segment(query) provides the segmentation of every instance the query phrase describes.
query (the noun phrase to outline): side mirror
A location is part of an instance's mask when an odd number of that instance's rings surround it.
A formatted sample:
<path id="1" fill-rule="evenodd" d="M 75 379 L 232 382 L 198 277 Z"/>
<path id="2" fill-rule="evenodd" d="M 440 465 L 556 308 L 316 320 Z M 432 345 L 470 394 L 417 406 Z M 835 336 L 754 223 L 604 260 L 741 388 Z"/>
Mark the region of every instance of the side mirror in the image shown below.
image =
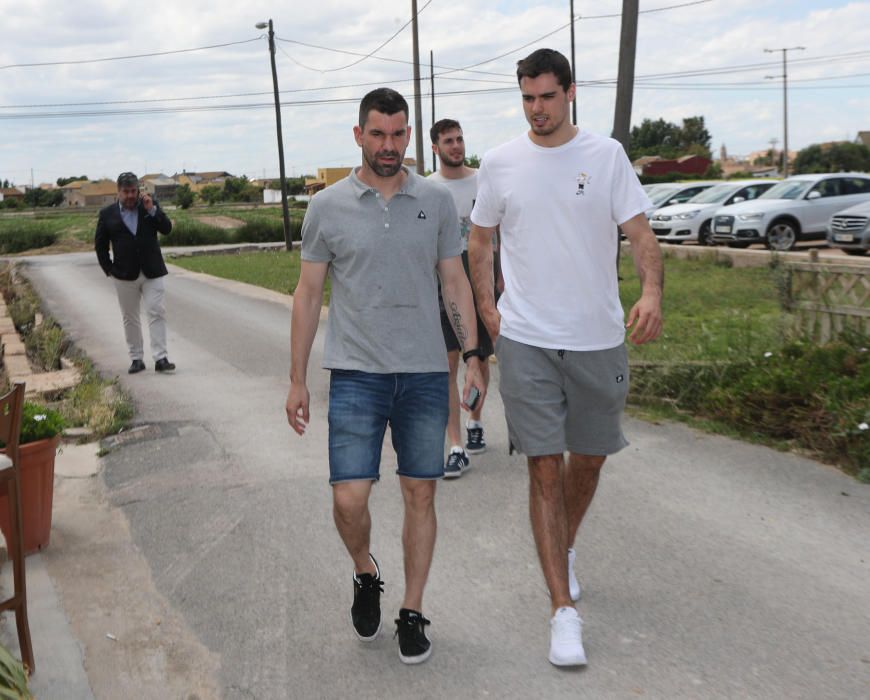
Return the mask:
<path id="1" fill-rule="evenodd" d="M 741 196 L 737 196 L 732 199 L 731 203 L 734 204 L 746 201 L 745 197 Z"/>
<path id="2" fill-rule="evenodd" d="M 820 192 L 816 190 L 812 190 L 807 196 L 806 199 L 809 200 L 814 200 L 820 198 L 822 196 Z"/>

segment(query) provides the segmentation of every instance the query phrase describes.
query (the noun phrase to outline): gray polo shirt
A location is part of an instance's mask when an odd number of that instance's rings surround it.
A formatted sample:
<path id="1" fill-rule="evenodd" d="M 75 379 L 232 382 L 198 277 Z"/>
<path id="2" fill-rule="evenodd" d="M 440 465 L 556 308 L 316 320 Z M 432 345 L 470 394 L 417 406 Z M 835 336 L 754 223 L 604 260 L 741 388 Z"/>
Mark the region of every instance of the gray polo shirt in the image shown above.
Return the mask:
<path id="1" fill-rule="evenodd" d="M 440 322 L 436 265 L 440 260 L 462 254 L 457 212 L 448 189 L 406 170 L 408 176 L 402 189 L 386 203 L 378 191 L 362 182 L 354 171 L 346 178 L 318 193 L 309 203 L 302 230 L 302 260 L 313 262 L 328 262 L 332 284 L 323 367 L 381 373 L 448 371 L 448 366 Z"/>

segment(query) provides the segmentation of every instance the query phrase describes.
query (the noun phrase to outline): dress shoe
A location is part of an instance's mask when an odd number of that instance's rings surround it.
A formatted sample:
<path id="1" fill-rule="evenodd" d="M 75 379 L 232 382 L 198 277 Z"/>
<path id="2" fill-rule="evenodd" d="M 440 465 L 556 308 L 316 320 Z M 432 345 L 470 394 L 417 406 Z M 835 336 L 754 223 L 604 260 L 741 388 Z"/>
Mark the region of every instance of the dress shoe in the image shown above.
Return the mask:
<path id="1" fill-rule="evenodd" d="M 156 361 L 155 366 L 155 370 L 158 372 L 165 372 L 174 371 L 176 368 L 175 364 L 170 362 L 168 358 L 164 357 Z"/>
<path id="2" fill-rule="evenodd" d="M 133 360 L 128 370 L 128 374 L 134 374 L 142 371 L 146 369 L 145 363 L 141 359 Z"/>

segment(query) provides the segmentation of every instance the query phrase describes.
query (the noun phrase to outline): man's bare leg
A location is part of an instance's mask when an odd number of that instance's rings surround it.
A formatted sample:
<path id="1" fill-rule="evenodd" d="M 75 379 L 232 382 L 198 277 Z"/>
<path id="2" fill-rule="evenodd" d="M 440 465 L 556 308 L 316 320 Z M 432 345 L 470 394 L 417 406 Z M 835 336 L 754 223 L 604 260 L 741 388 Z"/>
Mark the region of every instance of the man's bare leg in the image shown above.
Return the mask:
<path id="1" fill-rule="evenodd" d="M 368 501 L 373 481 L 367 480 L 337 483 L 333 487 L 333 515 L 338 532 L 354 563 L 355 574 L 376 574 L 376 569 L 369 555 L 370 549 L 371 517 L 368 507 Z"/>
<path id="2" fill-rule="evenodd" d="M 566 552 L 568 548 L 568 525 L 563 484 L 564 459 L 562 454 L 528 457 L 530 481 L 530 513 L 532 528 L 543 574 L 550 593 L 553 614 L 558 608 L 573 606 L 568 587 Z"/>
<path id="3" fill-rule="evenodd" d="M 437 481 L 414 479 L 399 476 L 404 503 L 403 548 L 404 552 L 405 592 L 402 607 L 421 612 L 423 595 L 433 556 L 437 530 L 437 521 L 434 502 Z"/>
<path id="4" fill-rule="evenodd" d="M 573 547 L 578 530 L 595 494 L 599 480 L 601 469 L 607 457 L 601 456 L 592 456 L 569 453 L 569 460 L 564 469 L 563 483 L 565 504 L 567 515 L 567 547 Z"/>

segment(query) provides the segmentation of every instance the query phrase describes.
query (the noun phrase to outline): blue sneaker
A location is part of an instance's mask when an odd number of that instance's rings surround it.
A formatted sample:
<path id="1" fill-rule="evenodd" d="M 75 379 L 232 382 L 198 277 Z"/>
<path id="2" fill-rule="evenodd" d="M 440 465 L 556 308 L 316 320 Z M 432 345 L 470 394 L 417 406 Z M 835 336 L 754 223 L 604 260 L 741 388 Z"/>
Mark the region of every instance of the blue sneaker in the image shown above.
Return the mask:
<path id="1" fill-rule="evenodd" d="M 470 459 L 462 448 L 455 446 L 451 450 L 446 462 L 444 473 L 444 478 L 459 478 L 466 471 L 470 468 Z"/>

